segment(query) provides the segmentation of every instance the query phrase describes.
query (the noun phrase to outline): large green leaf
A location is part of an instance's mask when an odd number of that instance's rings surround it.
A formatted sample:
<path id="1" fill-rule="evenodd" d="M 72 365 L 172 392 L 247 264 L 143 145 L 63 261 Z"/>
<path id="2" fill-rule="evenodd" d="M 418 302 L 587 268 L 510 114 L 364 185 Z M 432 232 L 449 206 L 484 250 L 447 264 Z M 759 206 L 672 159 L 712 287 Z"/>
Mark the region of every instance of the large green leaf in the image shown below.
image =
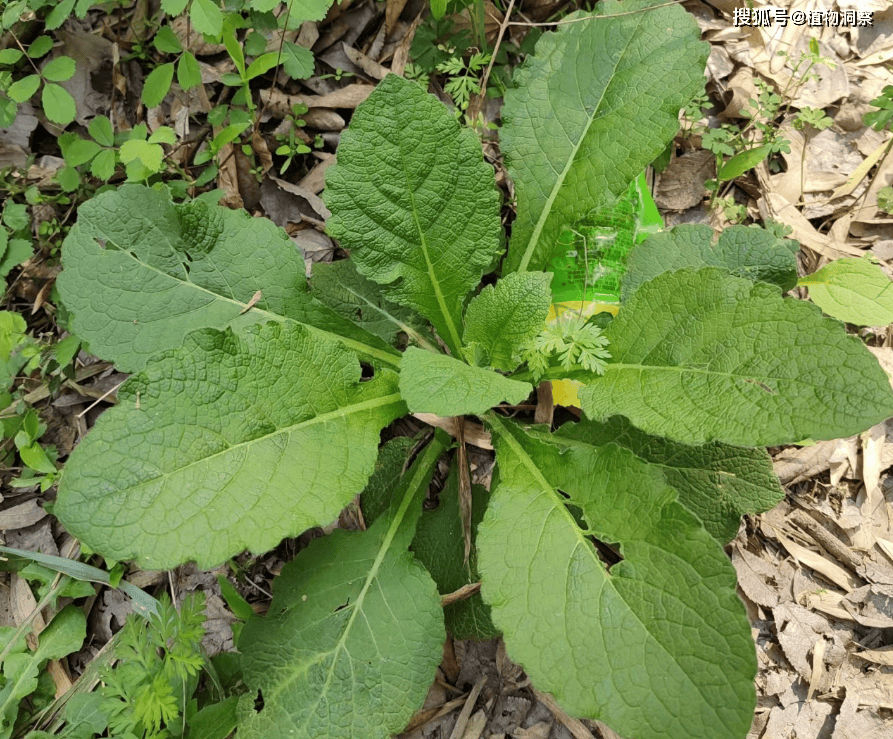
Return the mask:
<path id="1" fill-rule="evenodd" d="M 321 737 L 384 739 L 400 731 L 424 699 L 440 659 L 445 636 L 442 613 L 435 583 L 407 550 L 412 539 L 424 494 L 445 443 L 437 438 L 404 476 L 389 508 L 365 533 L 337 530 L 325 538 L 314 540 L 276 579 L 269 618 L 248 621 L 239 640 L 245 679 L 252 691 L 241 703 L 239 736 L 248 739 L 279 737 L 314 739 Z M 261 690 L 263 709 L 254 710 L 255 691 Z"/>
<path id="2" fill-rule="evenodd" d="M 669 231 L 652 235 L 630 252 L 622 285 L 623 299 L 627 299 L 643 283 L 664 272 L 686 268 L 721 267 L 739 277 L 776 284 L 784 291 L 792 289 L 797 283 L 797 253 L 800 247 L 796 241 L 778 238 L 770 232 L 757 226 L 732 226 L 724 230 L 717 239 L 712 228 L 705 225 L 680 225 Z"/>
<path id="3" fill-rule="evenodd" d="M 603 376 L 579 391 L 583 411 L 596 421 L 622 414 L 644 432 L 691 444 L 719 441 L 744 446 L 765 446 L 807 439 L 832 439 L 858 433 L 893 415 L 893 396 L 885 373 L 857 337 L 848 336 L 840 322 L 823 317 L 816 307 L 803 301 L 782 298 L 776 286 L 734 277 L 723 270 L 708 268 L 663 273 L 640 287 L 607 328 L 610 356 Z"/>
<path id="4" fill-rule="evenodd" d="M 411 411 L 450 416 L 469 414 L 482 414 L 503 401 L 516 405 L 526 399 L 533 389 L 529 383 L 512 380 L 493 371 L 468 365 L 454 358 L 441 354 L 411 347 L 405 352 L 401 367 L 399 385 L 401 393 Z"/>
<path id="5" fill-rule="evenodd" d="M 516 273 L 505 276 L 494 285 L 485 287 L 470 303 L 466 312 L 463 340 L 466 346 L 473 344 L 481 352 L 484 363 L 497 369 L 505 371 L 513 371 L 520 363 L 515 357 L 522 345 L 537 335 L 544 326 L 552 299 L 550 288 L 552 275 L 547 273 Z"/>
<path id="6" fill-rule="evenodd" d="M 127 371 L 139 370 L 151 355 L 180 345 L 187 333 L 199 328 L 237 327 L 272 320 L 305 324 L 365 355 L 395 366 L 400 360 L 384 341 L 366 332 L 311 298 L 306 284 L 303 260 L 283 230 L 264 219 L 251 218 L 247 213 L 196 202 L 175 206 L 166 195 L 141 186 L 127 185 L 86 202 L 78 211 L 78 220 L 63 243 L 62 256 L 64 268 L 57 283 L 64 304 L 74 313 L 74 331 L 90 343 L 92 351 Z M 257 291 L 262 294 L 252 306 Z"/>
<path id="7" fill-rule="evenodd" d="M 502 243 L 498 196 L 492 168 L 483 161 L 480 144 L 472 131 L 461 127 L 453 114 L 417 84 L 389 74 L 357 110 L 338 148 L 338 164 L 327 170 L 325 200 L 333 215 L 326 224 L 330 234 L 349 250 L 359 272 L 383 286 L 388 299 L 410 308 L 429 319 L 455 355 L 460 346 L 462 302 L 492 263 Z"/>
<path id="8" fill-rule="evenodd" d="M 694 20 L 681 6 L 661 7 L 635 12 L 636 8 L 653 4 L 653 0 L 618 3 L 612 0 L 598 4 L 601 15 L 583 22 L 569 17 L 557 32 L 543 35 L 533 56 L 515 74 L 515 87 L 506 92 L 500 141 L 517 199 L 517 214 L 504 271 L 544 270 L 562 229 L 572 226 L 595 207 L 606 204 L 626 190 L 633 178 L 661 153 L 678 130 L 678 112 L 703 86 L 708 45 L 699 42 L 700 33 Z"/>
<path id="9" fill-rule="evenodd" d="M 392 303 L 384 298 L 378 285 L 359 274 L 353 260 L 341 260 L 334 262 L 319 262 L 314 264 L 311 285 L 313 296 L 342 316 L 392 345 L 397 343 L 399 333 L 404 332 L 420 343 L 428 341 L 420 334 L 428 324 L 408 308 Z"/>
<path id="10" fill-rule="evenodd" d="M 858 325 L 879 326 L 893 323 L 893 283 L 878 265 L 866 258 L 845 258 L 836 260 L 814 273 L 801 278 L 798 284 L 808 287 L 810 297 L 825 313 L 843 321 Z"/>
<path id="11" fill-rule="evenodd" d="M 568 450 L 528 437 L 518 426 L 490 415 L 498 463 L 498 479 L 477 538 L 483 597 L 490 604 L 493 621 L 502 631 L 509 655 L 523 666 L 538 689 L 552 693 L 569 714 L 602 720 L 620 734 L 641 739 L 710 739 L 745 736 L 754 714 L 756 661 L 748 620 L 735 590 L 735 572 L 719 545 L 675 498 L 659 471 L 616 445 L 600 447 L 580 445 Z M 607 569 L 587 534 L 591 533 L 603 542 L 618 543 L 623 560 Z M 583 530 L 576 517 L 581 513 L 592 532 Z"/>
<path id="12" fill-rule="evenodd" d="M 68 530 L 98 552 L 118 560 L 136 559 L 143 569 L 167 569 L 191 559 L 210 567 L 247 547 L 255 552 L 268 551 L 284 537 L 330 522 L 364 486 L 375 464 L 380 429 L 406 410 L 397 392 L 397 375 L 384 369 L 372 381 L 360 382 L 361 369 L 354 354 L 298 325 L 270 323 L 240 332 L 203 329 L 188 336 L 183 346 L 153 359 L 119 391 L 119 405 L 104 414 L 67 462 L 55 510 Z"/>
<path id="13" fill-rule="evenodd" d="M 579 423 L 567 423 L 549 437 L 557 444 L 568 447 L 576 443 L 600 446 L 609 443 L 615 443 L 632 451 L 636 456 L 661 469 L 667 481 L 678 493 L 679 501 L 700 519 L 708 531 L 724 544 L 736 536 L 742 515 L 759 513 L 775 506 L 784 495 L 773 469 L 771 459 L 765 449 L 753 449 L 714 443 L 701 446 L 691 446 L 643 433 L 631 425 L 626 418 L 618 416 L 602 423 L 585 420 Z"/>

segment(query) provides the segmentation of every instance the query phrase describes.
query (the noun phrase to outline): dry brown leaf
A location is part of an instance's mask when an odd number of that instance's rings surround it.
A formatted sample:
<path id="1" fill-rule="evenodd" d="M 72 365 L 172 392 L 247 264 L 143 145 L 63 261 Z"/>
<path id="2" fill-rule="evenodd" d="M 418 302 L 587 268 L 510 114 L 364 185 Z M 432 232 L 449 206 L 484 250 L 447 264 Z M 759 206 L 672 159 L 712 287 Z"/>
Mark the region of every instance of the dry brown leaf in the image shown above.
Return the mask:
<path id="1" fill-rule="evenodd" d="M 325 189 L 325 172 L 328 168 L 336 163 L 336 155 L 320 152 L 321 161 L 312 168 L 298 183 L 298 187 L 306 191 L 317 195 Z"/>
<path id="2" fill-rule="evenodd" d="M 866 627 L 886 629 L 893 628 L 893 587 L 877 584 L 871 584 L 857 589 L 848 594 L 841 602 L 842 606 L 848 611 L 857 622 Z"/>
<path id="3" fill-rule="evenodd" d="M 831 242 L 829 238 L 819 233 L 814 227 L 788 200 L 778 193 L 770 191 L 767 187 L 767 193 L 757 202 L 763 220 L 770 218 L 774 219 L 792 227 L 792 237 L 819 254 L 830 259 L 836 259 L 848 256 L 862 256 L 864 252 L 847 244 L 838 242 Z"/>
<path id="4" fill-rule="evenodd" d="M 802 565 L 808 567 L 842 589 L 848 592 L 862 586 L 861 582 L 841 567 L 821 555 L 806 548 L 789 539 L 773 526 L 775 536 L 792 557 Z"/>
<path id="5" fill-rule="evenodd" d="M 696 206 L 704 199 L 705 192 L 704 181 L 715 174 L 715 158 L 711 152 L 703 150 L 684 153 L 672 161 L 664 172 L 660 173 L 654 197 L 655 202 L 660 208 L 681 211 Z"/>
<path id="6" fill-rule="evenodd" d="M 812 665 L 808 657 L 816 642 L 831 630 L 825 618 L 795 603 L 781 603 L 773 610 L 779 643 L 788 661 L 804 680 L 809 680 L 813 671 Z"/>
<path id="7" fill-rule="evenodd" d="M 204 35 L 200 33 L 191 25 L 189 17 L 186 13 L 177 16 L 170 21 L 171 28 L 184 48 L 188 48 L 192 54 L 199 56 L 211 56 L 225 51 L 225 46 L 221 43 L 209 43 L 205 41 Z"/>
<path id="8" fill-rule="evenodd" d="M 75 60 L 75 73 L 71 78 L 59 84 L 73 96 L 76 107 L 76 121 L 86 127 L 95 115 L 109 115 L 111 85 L 99 85 L 100 89 L 96 88 L 97 83 L 107 82 L 112 73 L 115 45 L 103 37 L 79 29 L 71 31 L 59 28 L 54 32 L 63 42 L 61 53 Z M 116 75 L 123 81 L 123 75 Z"/>
<path id="9" fill-rule="evenodd" d="M 845 685 L 846 694 L 835 723 L 834 733 L 831 739 L 886 739 L 893 730 L 893 720 L 881 718 L 875 709 L 859 710 L 858 692 Z"/>
<path id="10" fill-rule="evenodd" d="M 294 105 L 305 105 L 309 108 L 335 108 L 354 109 L 367 98 L 374 88 L 372 85 L 354 83 L 326 94 L 318 95 L 288 95 L 276 89 L 262 91 L 262 94 L 271 110 L 283 117 L 291 114 L 291 110 Z"/>
<path id="11" fill-rule="evenodd" d="M 30 526 L 44 518 L 48 513 L 38 505 L 37 500 L 30 500 L 0 512 L 0 530 L 7 531 L 24 528 Z"/>
<path id="12" fill-rule="evenodd" d="M 499 33 L 500 26 L 504 20 L 504 14 L 489 0 L 484 0 L 484 27 L 486 38 L 491 44 L 494 43 Z M 471 32 L 473 31 L 469 8 L 465 8 L 463 11 L 456 15 L 450 16 L 454 24 L 453 28 L 454 32 L 465 30 Z"/>
<path id="13" fill-rule="evenodd" d="M 759 605 L 771 608 L 775 607 L 779 601 L 779 594 L 766 583 L 774 577 L 776 569 L 760 557 L 753 554 L 736 542 L 732 550 L 732 561 L 738 577 L 738 584 L 750 600 Z"/>
<path id="14" fill-rule="evenodd" d="M 252 134 L 251 139 L 251 144 L 252 150 L 257 156 L 261 164 L 262 173 L 265 174 L 271 170 L 273 165 L 272 155 L 265 139 L 259 131 L 255 130 Z"/>
<path id="15" fill-rule="evenodd" d="M 238 209 L 245 206 L 239 191 L 239 177 L 237 160 L 235 156 L 235 150 L 232 144 L 226 144 L 218 154 L 219 166 L 217 186 L 224 191 L 224 195 L 220 200 L 220 204 L 233 209 Z"/>
<path id="16" fill-rule="evenodd" d="M 834 722 L 830 721 L 833 709 L 832 705 L 818 701 L 811 701 L 801 704 L 793 703 L 785 707 L 776 707 L 771 709 L 769 719 L 761 739 L 791 739 L 795 737 L 802 737 L 806 739 L 827 739 Z"/>
<path id="17" fill-rule="evenodd" d="M 385 29 L 386 35 L 390 35 L 396 25 L 401 14 L 407 3 L 407 0 L 387 0 L 385 11 Z"/>
<path id="18" fill-rule="evenodd" d="M 391 72 L 400 76 L 403 76 L 406 65 L 408 62 L 410 49 L 416 32 L 426 13 L 423 9 L 413 21 L 405 35 L 394 52 L 391 64 Z"/>
<path id="19" fill-rule="evenodd" d="M 342 131 L 347 125 L 345 119 L 333 109 L 329 108 L 312 108 L 301 115 L 301 119 L 305 122 L 306 127 L 322 131 Z"/>
<path id="20" fill-rule="evenodd" d="M 552 723 L 542 722 L 538 722 L 530 727 L 516 729 L 512 734 L 513 739 L 548 739 L 552 728 Z"/>
<path id="21" fill-rule="evenodd" d="M 367 56 L 360 51 L 344 43 L 343 48 L 344 52 L 350 61 L 370 77 L 377 80 L 381 80 L 387 75 L 389 70 Z"/>
<path id="22" fill-rule="evenodd" d="M 268 176 L 261 185 L 260 204 L 269 218 L 277 225 L 285 228 L 289 223 L 300 224 L 305 222 L 324 223 L 331 214 L 323 201 L 316 194 L 291 183 L 276 177 Z"/>

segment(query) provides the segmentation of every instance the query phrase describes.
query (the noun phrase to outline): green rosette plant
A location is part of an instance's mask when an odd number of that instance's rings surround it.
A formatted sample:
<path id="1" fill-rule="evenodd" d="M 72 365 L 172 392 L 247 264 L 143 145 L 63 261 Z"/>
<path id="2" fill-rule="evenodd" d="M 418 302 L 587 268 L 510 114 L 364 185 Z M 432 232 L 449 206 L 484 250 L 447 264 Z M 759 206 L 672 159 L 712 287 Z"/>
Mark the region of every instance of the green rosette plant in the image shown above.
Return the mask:
<path id="1" fill-rule="evenodd" d="M 559 233 L 620 194 L 676 133 L 678 110 L 700 91 L 707 52 L 692 18 L 677 6 L 606 2 L 589 20 L 578 17 L 542 38 L 506 98 L 501 143 L 517 198 L 517 213 L 500 278 L 479 289 L 503 252 L 499 191 L 474 134 L 417 84 L 389 75 L 357 110 L 327 177 L 328 230 L 352 256 L 307 285 L 302 261 L 285 234 L 267 221 L 199 203 L 174 204 L 158 191 L 128 185 L 85 204 L 64 246 L 59 292 L 92 350 L 134 374 L 66 464 L 55 511 L 69 530 L 102 555 L 159 570 L 193 560 L 208 568 L 245 549 L 258 554 L 311 527 L 326 525 L 367 485 L 377 510 L 366 532 L 336 531 L 311 543 L 276 579 L 270 615 L 247 622 L 240 641 L 247 694 L 239 704 L 239 737 L 386 737 L 400 730 L 421 703 L 440 658 L 445 626 L 439 595 L 461 583 L 457 570 L 481 577 L 481 599 L 463 622 L 482 634 L 501 631 L 510 655 L 570 713 L 603 721 L 636 739 L 745 737 L 752 721 L 756 657 L 733 569 L 723 550 L 743 514 L 768 509 L 782 496 L 763 445 L 851 435 L 893 415 L 893 397 L 885 374 L 861 342 L 815 306 L 781 295 L 797 281 L 793 247 L 758 228 L 734 229 L 712 249 L 712 233 L 692 225 L 657 235 L 632 251 L 620 313 L 605 327 L 583 321 L 547 326 L 551 277 L 543 272 Z M 401 446 L 379 447 L 381 429 L 406 412 L 481 417 L 493 436 L 497 465 L 489 497 L 472 508 L 474 547 L 468 566 L 447 541 L 459 527 L 459 504 L 430 519 L 420 501 L 448 440 L 437 434 L 402 473 Z M 497 406 L 524 402 L 541 379 L 578 379 L 585 420 L 553 430 L 506 418 Z M 604 563 L 598 541 L 612 544 L 621 561 Z"/>

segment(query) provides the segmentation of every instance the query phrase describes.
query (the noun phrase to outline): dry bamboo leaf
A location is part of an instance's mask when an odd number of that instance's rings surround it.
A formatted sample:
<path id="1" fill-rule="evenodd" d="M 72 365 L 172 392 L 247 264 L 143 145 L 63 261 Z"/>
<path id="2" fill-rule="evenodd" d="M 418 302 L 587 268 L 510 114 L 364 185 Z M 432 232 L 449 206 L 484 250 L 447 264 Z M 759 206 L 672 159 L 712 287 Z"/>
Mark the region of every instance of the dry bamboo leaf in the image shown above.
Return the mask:
<path id="1" fill-rule="evenodd" d="M 560 723 L 577 739 L 595 739 L 590 731 L 578 720 L 570 716 L 561 708 L 550 694 L 541 692 L 534 688 L 533 691 L 539 701 L 544 704 Z"/>
<path id="2" fill-rule="evenodd" d="M 774 533 L 776 538 L 788 552 L 793 557 L 802 565 L 808 567 L 842 589 L 849 592 L 859 587 L 863 584 L 839 566 L 819 554 L 808 549 L 792 541 L 773 526 Z"/>
<path id="3" fill-rule="evenodd" d="M 885 142 L 879 145 L 852 173 L 845 183 L 832 192 L 831 197 L 832 200 L 852 193 L 858 185 L 867 175 L 880 159 L 883 155 L 886 144 Z"/>
<path id="4" fill-rule="evenodd" d="M 872 628 L 888 629 L 893 627 L 893 586 L 877 584 L 870 584 L 854 590 L 841 600 L 841 604 L 860 625 Z"/>
<path id="5" fill-rule="evenodd" d="M 824 673 L 824 657 L 826 645 L 825 639 L 821 636 L 816 642 L 813 648 L 813 653 L 812 672 L 810 676 L 807 694 L 807 701 L 812 700 L 816 690 Z"/>
<path id="6" fill-rule="evenodd" d="M 475 704 L 480 693 L 487 681 L 487 677 L 484 675 L 479 678 L 468 695 L 451 734 L 449 739 L 460 739 L 463 735 Z"/>
<path id="7" fill-rule="evenodd" d="M 806 605 L 809 609 L 823 613 L 833 618 L 840 620 L 854 622 L 855 620 L 851 614 L 840 605 L 843 598 L 842 594 L 825 590 L 807 594 L 806 599 Z"/>
<path id="8" fill-rule="evenodd" d="M 893 563 L 893 542 L 881 537 L 877 537 L 876 542 L 877 545 L 890 560 Z"/>
<path id="9" fill-rule="evenodd" d="M 464 436 L 465 442 L 486 450 L 493 450 L 491 436 L 482 425 L 465 421 Z M 413 413 L 413 417 L 422 422 L 442 429 L 454 437 L 458 436 L 457 424 L 455 417 L 444 417 L 426 413 Z"/>
<path id="10" fill-rule="evenodd" d="M 850 438 L 836 440 L 835 447 L 829 460 L 830 477 L 832 485 L 838 485 L 845 476 L 855 476 L 858 466 L 858 437 L 848 437 Z"/>
<path id="11" fill-rule="evenodd" d="M 875 649 L 869 649 L 854 653 L 858 658 L 883 666 L 893 667 L 893 645 L 888 645 Z"/>
<path id="12" fill-rule="evenodd" d="M 788 200 L 778 193 L 767 191 L 764 197 L 759 199 L 758 204 L 761 216 L 765 219 L 772 218 L 792 227 L 792 237 L 817 253 L 830 259 L 837 259 L 847 256 L 863 256 L 863 251 L 842 243 L 831 243 L 828 237 L 819 233 L 812 225 Z"/>

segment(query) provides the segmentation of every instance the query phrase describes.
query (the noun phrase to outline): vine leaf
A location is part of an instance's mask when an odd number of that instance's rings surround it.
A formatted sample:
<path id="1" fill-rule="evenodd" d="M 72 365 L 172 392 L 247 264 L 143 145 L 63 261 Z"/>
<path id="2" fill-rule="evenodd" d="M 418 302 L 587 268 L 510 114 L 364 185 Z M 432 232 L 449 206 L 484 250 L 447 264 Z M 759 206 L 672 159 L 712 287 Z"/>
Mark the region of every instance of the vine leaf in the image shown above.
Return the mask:
<path id="1" fill-rule="evenodd" d="M 423 315 L 430 320 L 454 355 L 459 352 L 462 305 L 468 293 L 478 285 L 482 275 L 492 264 L 502 244 L 499 199 L 492 168 L 483 161 L 480 143 L 471 130 L 461 128 L 454 115 L 416 83 L 388 74 L 356 112 L 338 147 L 338 164 L 327 170 L 325 200 L 332 213 L 326 229 L 348 249 L 360 273 L 383 286 L 386 297 Z"/>
<path id="2" fill-rule="evenodd" d="M 607 328 L 611 354 L 602 377 L 579 391 L 583 410 L 592 420 L 601 421 L 613 415 L 623 415 L 644 432 L 689 444 L 717 441 L 744 446 L 768 446 L 807 439 L 832 439 L 853 435 L 893 415 L 893 398 L 885 373 L 857 337 L 847 335 L 841 323 L 822 316 L 817 307 L 802 301 L 782 298 L 777 287 L 732 276 L 723 270 L 708 268 L 664 273 L 639 287 Z"/>
<path id="3" fill-rule="evenodd" d="M 571 227 L 593 209 L 608 203 L 626 190 L 632 180 L 661 153 L 678 130 L 678 110 L 703 88 L 708 45 L 699 42 L 700 33 L 694 19 L 680 6 L 645 9 L 653 0 L 632 2 L 601 2 L 599 15 L 580 22 L 580 16 L 568 17 L 557 32 L 542 35 L 534 54 L 514 75 L 515 86 L 506 92 L 500 141 L 517 199 L 517 215 L 503 272 L 543 270 L 547 266 L 562 229 Z"/>
<path id="4" fill-rule="evenodd" d="M 445 632 L 437 587 L 427 572 L 407 551 L 414 534 L 424 495 L 447 439 L 437 437 L 404 476 L 387 511 L 364 533 L 337 529 L 327 537 L 315 540 L 283 569 L 275 584 L 269 617 L 247 622 L 240 639 L 245 680 L 253 692 L 240 703 L 240 735 L 250 739 L 265 739 L 275 736 L 314 739 L 320 737 L 385 739 L 401 731 L 424 699 L 441 658 Z M 254 696 L 259 689 L 265 702 L 260 712 L 254 709 Z"/>
<path id="5" fill-rule="evenodd" d="M 126 371 L 137 371 L 156 353 L 180 346 L 188 333 L 199 328 L 235 328 L 272 320 L 303 324 L 318 330 L 321 337 L 333 339 L 366 356 L 396 367 L 400 358 L 386 343 L 314 300 L 307 289 L 303 260 L 283 230 L 265 219 L 250 218 L 249 214 L 197 201 L 176 205 L 164 194 L 139 185 L 126 185 L 87 201 L 78 211 L 78 220 L 64 241 L 62 252 L 63 269 L 57 284 L 63 303 L 74 315 L 73 331 L 91 344 L 91 350 Z M 256 305 L 250 303 L 259 290 L 262 294 Z"/>
<path id="6" fill-rule="evenodd" d="M 372 381 L 360 382 L 361 368 L 354 354 L 300 326 L 270 323 L 238 332 L 204 329 L 188 335 L 183 347 L 158 356 L 119 390 L 119 405 L 104 413 L 67 462 L 55 511 L 68 530 L 98 552 L 120 561 L 133 559 L 146 569 L 168 569 L 191 559 L 208 568 L 246 548 L 258 553 L 270 550 L 285 536 L 294 536 L 311 527 L 328 524 L 364 486 L 375 465 L 380 429 L 407 410 L 397 391 L 397 375 L 382 369 Z"/>
<path id="7" fill-rule="evenodd" d="M 735 590 L 735 571 L 722 549 L 691 513 L 676 502 L 676 495 L 658 470 L 616 445 L 561 447 L 529 437 L 520 427 L 489 414 L 497 454 L 498 478 L 477 541 L 483 594 L 512 659 L 520 663 L 540 690 L 552 693 L 567 713 L 604 721 L 620 734 L 645 739 L 744 737 L 751 724 L 755 702 L 756 659 L 747 616 Z M 588 535 L 617 544 L 623 560 L 606 569 Z"/>

